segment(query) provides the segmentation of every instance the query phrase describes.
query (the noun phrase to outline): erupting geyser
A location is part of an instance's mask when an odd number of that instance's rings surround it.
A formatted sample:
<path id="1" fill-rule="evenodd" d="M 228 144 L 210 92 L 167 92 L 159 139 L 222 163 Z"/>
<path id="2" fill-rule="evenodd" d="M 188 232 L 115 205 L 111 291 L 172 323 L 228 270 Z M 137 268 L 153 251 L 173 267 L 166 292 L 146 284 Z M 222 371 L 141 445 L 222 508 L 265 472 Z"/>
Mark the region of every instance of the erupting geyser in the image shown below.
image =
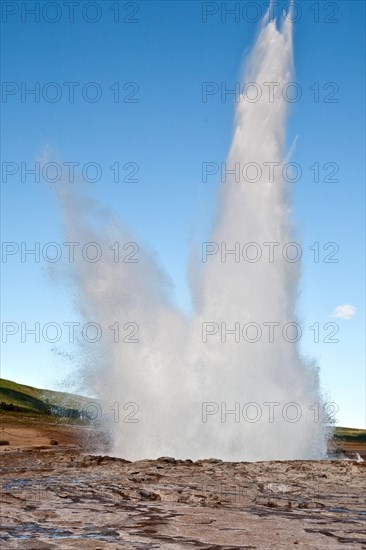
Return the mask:
<path id="1" fill-rule="evenodd" d="M 79 310 L 85 321 L 97 322 L 105 331 L 97 352 L 86 356 L 83 372 L 85 383 L 104 403 L 103 416 L 113 440 L 112 454 L 130 459 L 153 458 L 163 455 L 194 459 L 213 457 L 230 460 L 309 459 L 321 458 L 325 452 L 325 434 L 317 369 L 301 356 L 291 328 L 296 320 L 296 303 L 299 263 L 290 261 L 277 253 L 291 241 L 287 185 L 278 169 L 270 179 L 268 170 L 264 169 L 256 182 L 228 178 L 221 186 L 217 216 L 210 243 L 203 245 L 207 261 L 201 263 L 194 290 L 194 314 L 189 320 L 169 302 L 164 275 L 148 252 L 139 250 L 137 263 L 115 262 L 115 254 L 105 255 L 97 262 L 74 261 L 72 273 L 77 290 Z M 255 44 L 247 62 L 243 82 L 254 82 L 271 93 L 263 94 L 258 101 L 240 101 L 237 107 L 235 132 L 227 163 L 228 167 L 253 163 L 263 168 L 271 163 L 283 163 L 286 118 L 288 105 L 282 94 L 284 85 L 292 80 L 292 32 L 290 22 L 285 20 L 279 30 L 275 21 L 263 22 Z M 92 217 L 99 216 L 98 205 L 80 195 L 70 186 L 60 186 L 58 193 L 64 211 L 66 236 L 69 241 L 96 242 L 106 251 L 115 242 L 126 243 L 136 241 L 120 221 L 110 216 L 105 231 L 96 230 Z M 229 249 L 235 249 L 236 243 L 257 243 L 248 254 L 252 261 L 230 254 L 223 262 L 219 251 L 223 243 Z M 277 83 L 272 88 L 263 83 Z M 262 256 L 255 257 L 260 249 Z"/>

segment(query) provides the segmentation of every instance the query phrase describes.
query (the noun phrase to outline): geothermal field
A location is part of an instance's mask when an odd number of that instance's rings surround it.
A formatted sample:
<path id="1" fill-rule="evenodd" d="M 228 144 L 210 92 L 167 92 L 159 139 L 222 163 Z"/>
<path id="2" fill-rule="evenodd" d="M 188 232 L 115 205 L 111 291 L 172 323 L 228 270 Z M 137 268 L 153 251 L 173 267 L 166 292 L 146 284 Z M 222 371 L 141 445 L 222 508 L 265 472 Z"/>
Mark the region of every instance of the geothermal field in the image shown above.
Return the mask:
<path id="1" fill-rule="evenodd" d="M 0 386 L 1 549 L 258 550 L 366 550 L 366 431 L 362 429 L 362 338 L 360 273 L 360 207 L 364 184 L 359 160 L 362 108 L 357 109 L 363 74 L 360 29 L 362 2 L 312 2 L 228 2 L 108 2 L 2 2 L 7 39 L 13 44 L 4 91 L 10 142 L 2 183 L 10 204 L 6 216 L 7 230 L 2 259 L 9 291 L 4 297 L 6 320 L 2 325 L 2 340 L 6 353 Z"/>
<path id="2" fill-rule="evenodd" d="M 274 550 L 365 549 L 365 488 L 366 460 L 365 431 L 361 442 L 333 441 L 329 459 L 313 461 L 300 460 L 255 462 L 235 461 L 225 462 L 214 458 L 192 461 L 167 457 L 130 461 L 108 455 L 108 444 L 103 433 L 96 428 L 55 423 L 30 417 L 27 421 L 19 420 L 13 415 L 2 415 L 3 435 L 11 445 L 0 446 L 1 479 L 1 549 L 113 549 L 149 550 L 162 548 L 173 549 L 233 550 L 238 549 Z"/>

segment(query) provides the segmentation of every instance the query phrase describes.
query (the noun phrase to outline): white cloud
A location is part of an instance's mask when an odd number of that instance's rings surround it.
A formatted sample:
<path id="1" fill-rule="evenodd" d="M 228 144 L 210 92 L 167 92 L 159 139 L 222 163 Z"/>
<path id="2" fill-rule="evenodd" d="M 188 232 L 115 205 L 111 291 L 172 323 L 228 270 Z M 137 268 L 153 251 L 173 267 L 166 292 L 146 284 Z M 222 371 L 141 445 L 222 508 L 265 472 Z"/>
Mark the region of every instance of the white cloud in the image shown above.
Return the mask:
<path id="1" fill-rule="evenodd" d="M 333 314 L 335 318 L 347 319 L 351 319 L 356 313 L 356 309 L 353 305 L 349 304 L 344 304 L 346 305 L 341 305 L 336 307 Z"/>

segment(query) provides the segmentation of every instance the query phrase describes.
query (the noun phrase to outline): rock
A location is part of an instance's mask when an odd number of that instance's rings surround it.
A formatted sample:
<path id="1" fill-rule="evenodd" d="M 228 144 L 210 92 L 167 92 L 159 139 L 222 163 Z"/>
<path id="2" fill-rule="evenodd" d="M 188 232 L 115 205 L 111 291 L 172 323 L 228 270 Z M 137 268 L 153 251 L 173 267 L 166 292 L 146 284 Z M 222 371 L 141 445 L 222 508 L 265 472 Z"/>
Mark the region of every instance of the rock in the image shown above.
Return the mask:
<path id="1" fill-rule="evenodd" d="M 143 500 L 161 500 L 161 498 L 159 494 L 142 489 L 138 491 Z"/>
<path id="2" fill-rule="evenodd" d="M 40 549 L 47 548 L 93 549 L 102 548 L 137 548 L 178 547 L 214 548 L 243 548 L 273 550 L 299 548 L 331 550 L 343 546 L 357 550 L 365 548 L 363 503 L 364 497 L 365 462 L 345 461 L 280 461 L 249 463 L 232 463 L 213 460 L 192 462 L 163 457 L 159 460 L 148 460 L 124 463 L 119 459 L 84 454 L 64 446 L 57 448 L 48 446 L 43 450 L 32 447 L 20 449 L 11 446 L 0 451 L 3 478 L 1 504 L 6 520 L 2 527 L 8 548 Z M 19 533 L 25 537 L 19 546 Z"/>

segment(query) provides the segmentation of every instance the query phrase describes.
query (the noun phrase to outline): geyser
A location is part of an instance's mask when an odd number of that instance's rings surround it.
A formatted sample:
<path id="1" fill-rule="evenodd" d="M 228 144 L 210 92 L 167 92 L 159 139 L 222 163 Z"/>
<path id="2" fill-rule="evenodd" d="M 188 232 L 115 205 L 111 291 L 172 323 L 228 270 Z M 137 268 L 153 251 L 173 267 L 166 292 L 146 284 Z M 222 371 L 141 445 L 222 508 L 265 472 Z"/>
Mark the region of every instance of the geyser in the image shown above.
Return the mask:
<path id="1" fill-rule="evenodd" d="M 77 307 L 85 322 L 96 322 L 104 331 L 96 354 L 96 344 L 84 345 L 83 383 L 104 403 L 102 419 L 111 433 L 113 444 L 112 454 L 130 459 L 154 458 L 163 455 L 194 459 L 213 457 L 230 460 L 309 459 L 321 458 L 325 452 L 325 432 L 317 368 L 301 356 L 296 335 L 296 304 L 299 264 L 291 255 L 274 254 L 291 244 L 287 182 L 279 169 L 271 179 L 263 168 L 255 182 L 227 177 L 220 190 L 217 215 L 209 242 L 202 245 L 212 253 L 197 260 L 193 289 L 194 314 L 188 319 L 169 300 L 167 279 L 150 252 L 139 249 L 136 262 L 115 261 L 115 255 L 110 252 L 94 263 L 75 258 L 71 272 L 77 291 Z M 288 104 L 281 90 L 292 78 L 292 33 L 290 21 L 284 21 L 280 29 L 274 20 L 262 24 L 253 48 L 247 60 L 243 81 L 263 84 L 276 83 L 257 101 L 240 101 L 237 106 L 235 131 L 226 166 L 282 166 L 284 162 L 285 128 Z M 75 185 L 59 187 L 58 194 L 64 211 L 66 239 L 71 242 L 95 242 L 106 252 L 115 242 L 132 243 L 136 240 L 118 219 L 106 213 L 91 199 L 75 192 Z M 236 243 L 252 243 L 244 262 L 241 247 L 237 258 Z M 268 252 L 258 257 L 258 248 Z M 226 255 L 220 253 L 224 243 Z"/>

